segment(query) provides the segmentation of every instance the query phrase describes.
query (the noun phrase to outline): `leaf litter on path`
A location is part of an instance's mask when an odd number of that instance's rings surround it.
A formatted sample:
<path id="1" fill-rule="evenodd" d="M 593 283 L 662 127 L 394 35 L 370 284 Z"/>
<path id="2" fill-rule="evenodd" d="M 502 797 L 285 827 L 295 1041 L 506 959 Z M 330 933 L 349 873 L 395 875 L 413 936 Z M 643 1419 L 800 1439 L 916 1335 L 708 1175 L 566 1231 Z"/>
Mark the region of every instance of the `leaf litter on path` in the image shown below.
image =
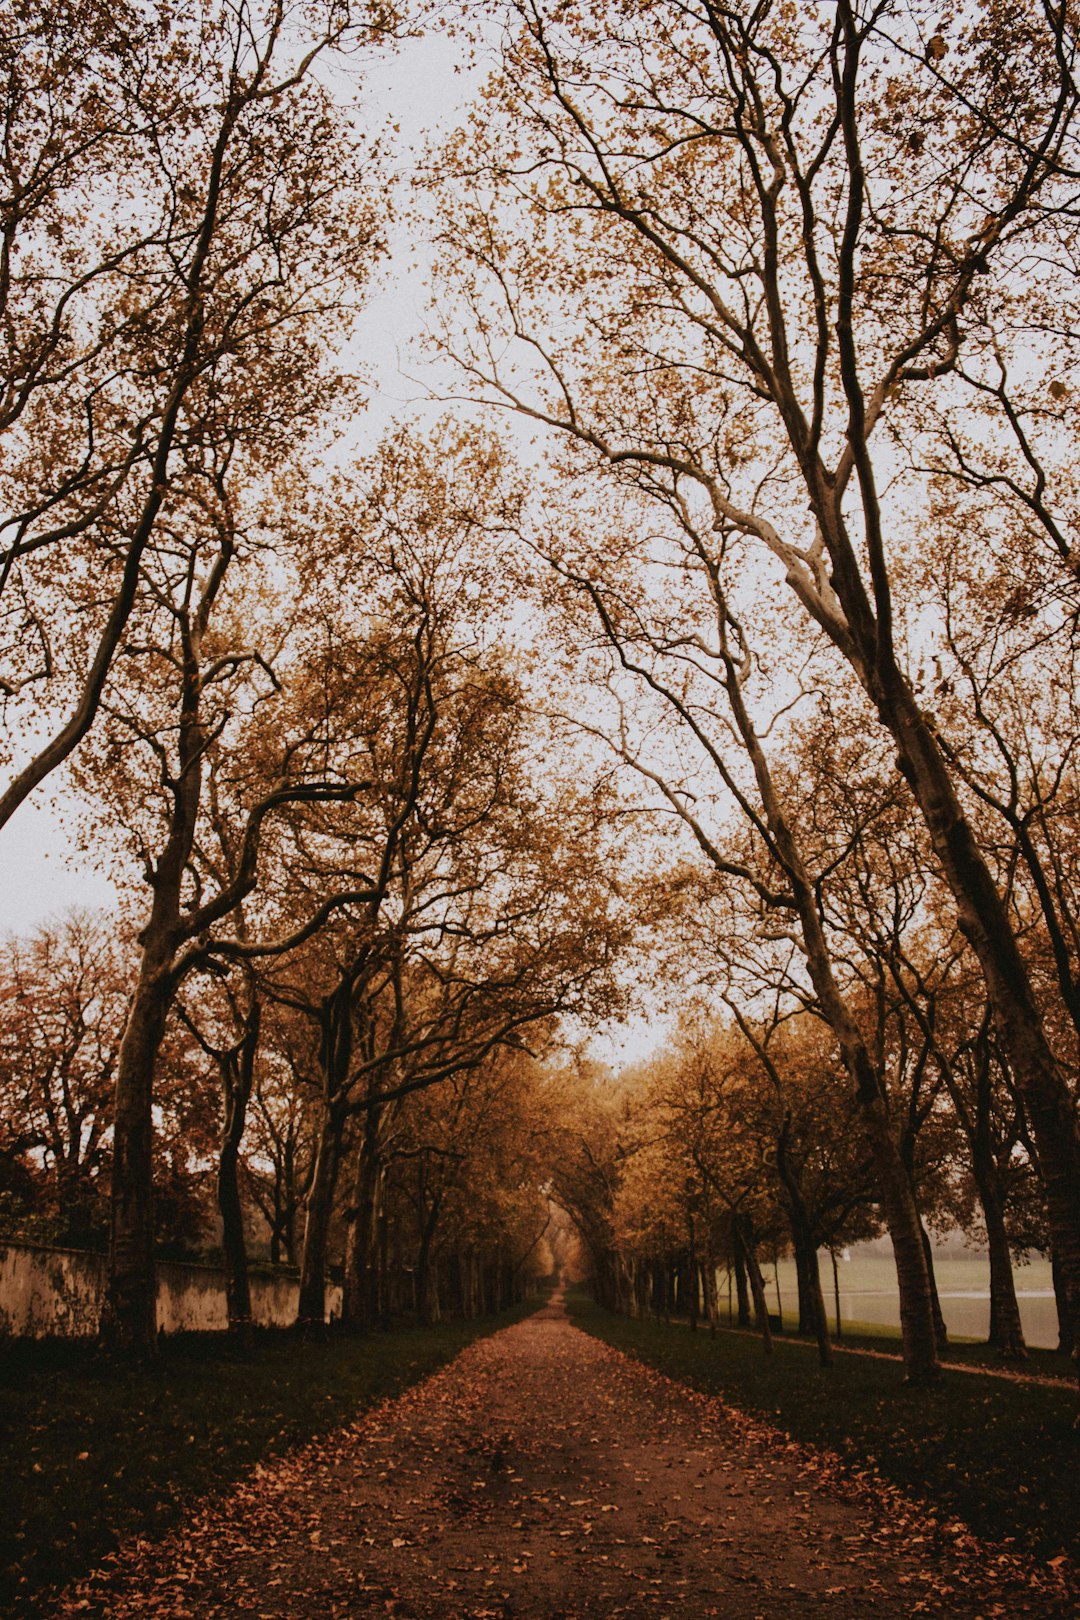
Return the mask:
<path id="1" fill-rule="evenodd" d="M 953 1620 L 1055 1620 L 1074 1608 L 1069 1566 L 1035 1567 L 1012 1552 L 982 1544 L 958 1521 L 933 1515 L 867 1470 L 854 1470 L 710 1396 L 685 1388 L 571 1326 L 558 1299 L 534 1316 L 470 1346 L 453 1363 L 351 1425 L 270 1465 L 260 1465 L 225 1497 L 204 1503 L 159 1544 L 137 1539 L 59 1598 L 54 1615 L 166 1620 L 346 1620 L 375 1614 L 405 1620 L 584 1620 L 586 1616 L 754 1619 L 949 1616 Z"/>

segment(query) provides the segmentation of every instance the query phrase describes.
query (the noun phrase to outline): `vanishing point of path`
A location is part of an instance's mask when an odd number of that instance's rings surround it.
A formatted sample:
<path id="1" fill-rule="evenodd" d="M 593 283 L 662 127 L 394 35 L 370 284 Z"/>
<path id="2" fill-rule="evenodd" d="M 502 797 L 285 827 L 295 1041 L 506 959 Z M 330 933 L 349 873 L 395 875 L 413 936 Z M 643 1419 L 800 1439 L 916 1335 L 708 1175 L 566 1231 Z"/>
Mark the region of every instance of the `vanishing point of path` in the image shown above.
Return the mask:
<path id="1" fill-rule="evenodd" d="M 726 1617 L 730 1620 L 923 1615 L 1060 1617 L 1072 1611 L 1063 1589 L 975 1542 L 956 1523 L 935 1525 L 894 1492 L 843 1481 L 829 1462 L 715 1400 L 684 1389 L 572 1327 L 558 1298 L 528 1320 L 474 1343 L 446 1368 L 348 1427 L 255 1472 L 226 1497 L 207 1504 L 160 1544 L 137 1543 L 65 1595 L 55 1613 L 184 1620 L 253 1616 L 263 1620 L 329 1620 L 392 1615 L 401 1620 L 570 1620 L 574 1617 Z"/>

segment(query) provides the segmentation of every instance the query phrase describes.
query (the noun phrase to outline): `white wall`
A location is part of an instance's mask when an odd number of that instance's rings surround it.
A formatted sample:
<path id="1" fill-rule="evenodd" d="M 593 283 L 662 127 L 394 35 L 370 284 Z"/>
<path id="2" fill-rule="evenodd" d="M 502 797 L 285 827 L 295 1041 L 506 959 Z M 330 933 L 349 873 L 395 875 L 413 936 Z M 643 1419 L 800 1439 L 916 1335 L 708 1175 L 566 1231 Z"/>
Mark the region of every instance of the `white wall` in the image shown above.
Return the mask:
<path id="1" fill-rule="evenodd" d="M 91 1337 L 96 1334 L 107 1278 L 105 1257 L 78 1251 L 9 1242 L 0 1244 L 0 1337 Z M 164 1333 L 227 1330 L 225 1274 L 218 1268 L 174 1262 L 158 1262 L 157 1323 Z M 296 1320 L 299 1286 L 295 1276 L 252 1273 L 251 1282 L 253 1317 L 258 1326 L 288 1327 Z M 327 1286 L 328 1321 L 341 1315 L 341 1288 L 331 1284 Z"/>

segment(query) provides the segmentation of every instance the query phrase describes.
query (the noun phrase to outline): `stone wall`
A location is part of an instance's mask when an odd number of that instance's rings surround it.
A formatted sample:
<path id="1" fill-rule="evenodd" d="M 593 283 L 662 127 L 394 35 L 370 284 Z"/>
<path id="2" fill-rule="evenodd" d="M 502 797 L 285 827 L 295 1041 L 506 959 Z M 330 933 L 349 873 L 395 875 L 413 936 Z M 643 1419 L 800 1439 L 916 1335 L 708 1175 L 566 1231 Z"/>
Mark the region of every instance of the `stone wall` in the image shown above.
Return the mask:
<path id="1" fill-rule="evenodd" d="M 107 1267 L 105 1257 L 85 1252 L 3 1241 L 0 1245 L 0 1337 L 92 1337 L 96 1332 L 106 1285 Z M 158 1262 L 157 1326 L 165 1333 L 227 1330 L 225 1275 L 220 1268 L 175 1262 Z M 290 1327 L 296 1319 L 299 1285 L 295 1275 L 253 1272 L 251 1278 L 253 1317 L 260 1326 Z M 332 1284 L 327 1287 L 328 1321 L 341 1315 L 341 1288 Z"/>

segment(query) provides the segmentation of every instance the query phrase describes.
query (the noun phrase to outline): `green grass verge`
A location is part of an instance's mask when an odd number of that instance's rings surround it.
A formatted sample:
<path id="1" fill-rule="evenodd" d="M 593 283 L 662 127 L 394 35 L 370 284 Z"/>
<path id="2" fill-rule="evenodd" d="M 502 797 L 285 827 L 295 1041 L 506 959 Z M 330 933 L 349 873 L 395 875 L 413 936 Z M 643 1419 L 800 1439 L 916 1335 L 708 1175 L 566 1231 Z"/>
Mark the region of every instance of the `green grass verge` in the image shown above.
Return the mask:
<path id="1" fill-rule="evenodd" d="M 951 1336 L 942 1359 L 946 1362 L 1058 1379 L 1075 1387 L 1076 1371 L 1070 1357 L 1053 1350 L 1029 1347 L 1026 1361 L 1018 1363 L 1006 1362 L 998 1351 L 990 1347 L 982 1340 Z M 839 1348 L 871 1350 L 881 1353 L 900 1356 L 900 1327 L 855 1321 L 844 1321 L 842 1338 L 836 1342 Z M 797 1332 L 798 1315 L 784 1311 L 784 1332 L 793 1335 Z"/>
<path id="2" fill-rule="evenodd" d="M 93 1567 L 125 1534 L 159 1533 L 177 1520 L 185 1506 L 201 1495 L 223 1488 L 257 1462 L 350 1421 L 358 1412 L 416 1382 L 457 1355 L 470 1342 L 531 1313 L 541 1301 L 533 1300 L 497 1317 L 314 1342 L 287 1334 L 261 1334 L 251 1360 L 233 1359 L 219 1335 L 166 1341 L 157 1370 L 124 1370 L 97 1359 L 87 1346 L 15 1344 L 0 1355 L 0 1467 L 5 1510 L 0 1517 L 0 1613 L 22 1616 L 36 1612 L 50 1590 Z"/>
<path id="3" fill-rule="evenodd" d="M 802 1442 L 829 1448 L 854 1464 L 871 1462 L 885 1477 L 948 1518 L 960 1517 L 982 1536 L 998 1541 L 1016 1540 L 1017 1549 L 1047 1559 L 1063 1552 L 1080 1557 L 1080 1431 L 1075 1387 L 1052 1388 L 966 1373 L 946 1373 L 939 1386 L 924 1391 L 904 1388 L 898 1363 L 861 1355 L 838 1356 L 832 1369 L 819 1368 L 815 1346 L 788 1338 L 778 1340 L 773 1356 L 764 1356 L 759 1339 L 740 1332 L 691 1333 L 685 1324 L 630 1320 L 605 1311 L 579 1292 L 567 1300 L 576 1325 L 682 1383 L 727 1399 L 734 1407 L 763 1416 Z"/>

